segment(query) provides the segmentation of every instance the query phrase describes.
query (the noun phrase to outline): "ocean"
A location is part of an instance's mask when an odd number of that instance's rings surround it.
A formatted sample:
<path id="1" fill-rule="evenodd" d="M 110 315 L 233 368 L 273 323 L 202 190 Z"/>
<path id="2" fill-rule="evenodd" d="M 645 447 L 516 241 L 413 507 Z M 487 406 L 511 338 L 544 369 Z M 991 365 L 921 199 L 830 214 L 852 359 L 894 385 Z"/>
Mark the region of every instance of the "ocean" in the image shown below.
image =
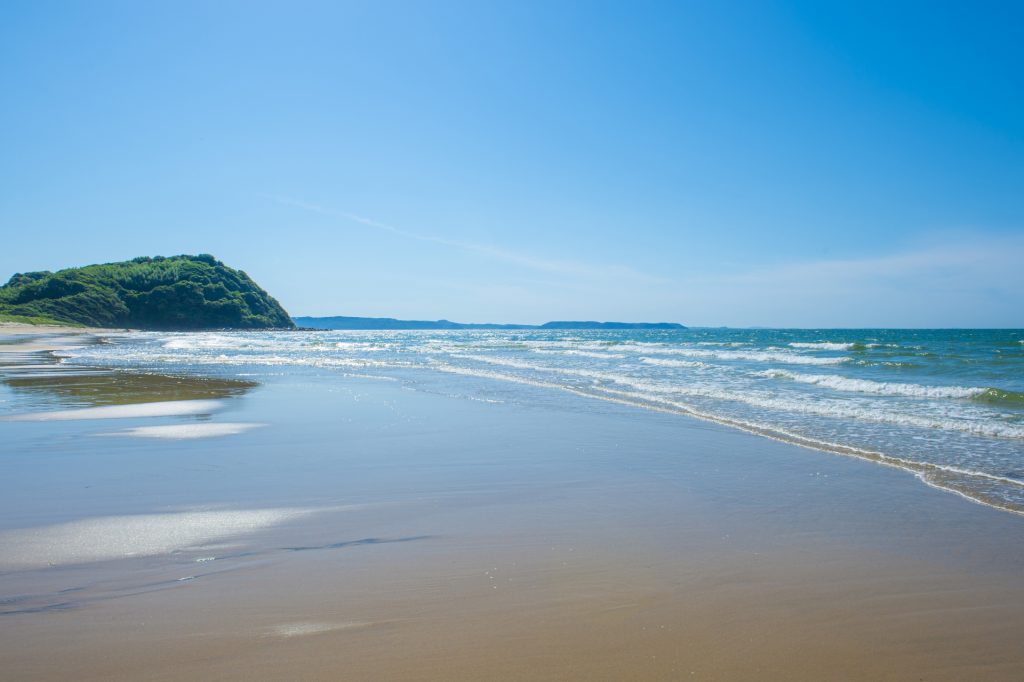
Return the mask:
<path id="1" fill-rule="evenodd" d="M 1024 513 L 1024 330 L 758 330 L 697 328 L 677 331 L 371 331 L 184 333 L 137 332 L 110 336 L 105 342 L 60 351 L 64 364 L 95 365 L 158 373 L 195 373 L 260 381 L 282 372 L 308 371 L 377 377 L 401 382 L 409 388 L 487 402 L 516 402 L 541 406 L 564 392 L 702 419 L 831 454 L 863 458 L 910 471 L 925 483 L 1007 511 Z"/>

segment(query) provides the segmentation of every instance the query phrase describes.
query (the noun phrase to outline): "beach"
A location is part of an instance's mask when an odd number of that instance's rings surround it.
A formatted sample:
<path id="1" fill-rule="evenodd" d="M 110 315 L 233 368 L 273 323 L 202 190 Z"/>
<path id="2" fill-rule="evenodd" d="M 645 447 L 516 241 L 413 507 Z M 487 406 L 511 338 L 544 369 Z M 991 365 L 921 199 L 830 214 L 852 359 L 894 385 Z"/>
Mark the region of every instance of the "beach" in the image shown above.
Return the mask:
<path id="1" fill-rule="evenodd" d="M 93 356 L 60 363 L 51 349 L 118 350 L 118 335 L 48 332 L 22 338 L 5 328 L 0 359 L 0 491 L 0 670 L 11 680 L 380 680 L 788 679 L 793 680 L 1009 680 L 1024 677 L 1019 635 L 1024 627 L 1024 517 L 920 481 L 914 471 L 765 438 L 718 422 L 544 385 L 420 368 L 410 379 L 363 346 L 333 363 L 297 364 L 276 347 L 264 352 L 280 362 L 231 361 L 209 336 L 185 338 L 209 346 L 212 362 L 98 364 Z M 159 339 L 168 359 L 184 343 L 175 337 Z"/>

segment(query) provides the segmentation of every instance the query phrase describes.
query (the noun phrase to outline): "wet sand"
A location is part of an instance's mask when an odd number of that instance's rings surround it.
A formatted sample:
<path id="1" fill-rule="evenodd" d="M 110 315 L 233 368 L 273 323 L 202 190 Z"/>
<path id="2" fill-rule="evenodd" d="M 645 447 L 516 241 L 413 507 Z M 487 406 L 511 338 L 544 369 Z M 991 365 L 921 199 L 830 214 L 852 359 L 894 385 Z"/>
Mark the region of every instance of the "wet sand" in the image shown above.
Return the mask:
<path id="1" fill-rule="evenodd" d="M 88 380 L 125 387 L 132 404 L 211 401 L 203 412 L 77 420 L 0 421 L 0 671 L 11 680 L 400 680 L 565 679 L 1010 680 L 1024 678 L 1024 519 L 923 487 L 904 471 L 794 447 L 680 417 L 521 387 L 506 403 L 485 403 L 434 385 L 360 379 L 318 370 L 249 377 L 161 377 L 148 385 L 136 375 L 97 371 Z M 4 416 L 117 406 L 116 390 L 81 391 L 81 370 L 55 367 L 39 352 L 0 371 Z M 29 389 L 15 382 L 35 373 L 46 380 Z M 171 436 L 155 439 L 132 430 L 155 428 Z M 213 426 L 211 437 L 180 436 Z"/>
<path id="2" fill-rule="evenodd" d="M 106 329 L 50 325 L 35 325 L 5 322 L 0 322 L 0 353 L 12 352 L 16 353 L 55 350 L 95 338 L 99 335 L 115 331 Z"/>

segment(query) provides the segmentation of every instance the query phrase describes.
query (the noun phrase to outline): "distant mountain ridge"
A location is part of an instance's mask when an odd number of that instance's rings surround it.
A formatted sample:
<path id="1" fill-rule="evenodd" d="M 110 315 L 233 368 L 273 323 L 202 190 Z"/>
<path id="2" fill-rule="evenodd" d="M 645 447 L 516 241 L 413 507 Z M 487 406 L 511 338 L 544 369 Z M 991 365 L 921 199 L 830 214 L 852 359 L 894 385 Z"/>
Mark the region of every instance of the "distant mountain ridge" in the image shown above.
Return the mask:
<path id="1" fill-rule="evenodd" d="M 634 323 L 626 322 L 566 321 L 552 321 L 539 326 L 540 329 L 581 329 L 636 329 L 659 330 L 686 329 L 681 323 L 658 322 L 651 323 L 645 322 Z"/>
<path id="2" fill-rule="evenodd" d="M 15 274 L 0 290 L 0 318 L 32 320 L 36 322 L 67 323 L 96 327 L 122 327 L 169 330 L 294 328 L 294 323 L 279 303 L 242 271 L 231 268 L 207 254 L 166 257 L 142 257 L 127 261 L 64 269 L 55 273 L 47 271 Z"/>
<path id="3" fill-rule="evenodd" d="M 539 325 L 511 324 L 494 324 L 458 323 L 447 320 L 428 321 L 362 317 L 335 316 L 323 317 L 301 316 L 293 318 L 298 327 L 331 330 L 394 330 L 403 329 L 442 330 L 502 329 L 515 330 L 543 329 L 554 330 L 644 329 L 653 330 L 672 330 L 687 329 L 683 324 L 666 322 L 646 323 L 579 321 L 554 321 Z"/>

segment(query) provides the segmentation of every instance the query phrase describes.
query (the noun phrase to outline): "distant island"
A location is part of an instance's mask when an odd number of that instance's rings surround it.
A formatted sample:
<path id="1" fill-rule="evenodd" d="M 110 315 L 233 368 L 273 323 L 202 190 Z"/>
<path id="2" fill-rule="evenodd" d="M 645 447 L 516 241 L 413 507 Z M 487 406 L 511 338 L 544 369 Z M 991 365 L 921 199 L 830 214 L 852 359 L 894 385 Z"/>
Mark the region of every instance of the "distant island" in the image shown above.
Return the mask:
<path id="1" fill-rule="evenodd" d="M 352 317 L 341 316 L 317 317 L 302 316 L 293 318 L 296 324 L 304 328 L 332 330 L 407 330 L 411 329 L 432 330 L 484 330 L 489 329 L 524 330 L 535 329 L 558 330 L 614 330 L 619 329 L 678 330 L 687 328 L 681 324 L 664 322 L 646 323 L 579 321 L 554 321 L 539 325 L 511 324 L 488 324 L 458 323 L 446 320 L 429 321 L 403 320 L 390 318 Z"/>
<path id="2" fill-rule="evenodd" d="M 291 318 L 279 303 L 242 271 L 231 268 L 209 254 L 141 257 L 126 261 L 49 271 L 17 273 L 0 289 L 0 322 L 11 322 L 157 330 L 253 329 L 296 329 L 353 330 L 503 330 L 679 330 L 687 328 L 679 323 L 655 322 L 552 321 L 541 325 L 457 323 L 447 320 L 425 321 L 343 316 Z"/>
<path id="3" fill-rule="evenodd" d="M 208 254 L 166 257 L 142 257 L 127 261 L 65 269 L 54 273 L 47 271 L 15 274 L 0 290 L 0 321 L 164 330 L 295 328 L 295 324 L 277 301 L 261 288 L 243 271 L 232 269 Z"/>

